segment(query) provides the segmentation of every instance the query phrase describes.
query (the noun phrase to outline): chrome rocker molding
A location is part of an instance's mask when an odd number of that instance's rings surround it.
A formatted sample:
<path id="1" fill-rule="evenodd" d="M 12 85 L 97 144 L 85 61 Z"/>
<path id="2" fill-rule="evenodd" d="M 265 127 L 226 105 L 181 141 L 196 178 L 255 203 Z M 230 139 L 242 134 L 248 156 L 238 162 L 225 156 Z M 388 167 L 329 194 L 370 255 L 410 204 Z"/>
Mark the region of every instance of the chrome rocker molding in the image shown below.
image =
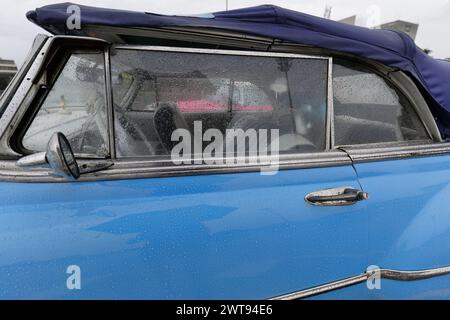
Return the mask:
<path id="1" fill-rule="evenodd" d="M 381 279 L 385 279 L 397 281 L 417 281 L 448 275 L 450 274 L 450 266 L 445 267 L 416 271 L 402 271 L 387 269 L 383 269 L 375 270 L 356 276 L 340 280 L 312 288 L 268 299 L 271 300 L 293 300 L 302 299 L 322 294 L 344 288 L 366 282 L 371 276 L 377 276 Z"/>

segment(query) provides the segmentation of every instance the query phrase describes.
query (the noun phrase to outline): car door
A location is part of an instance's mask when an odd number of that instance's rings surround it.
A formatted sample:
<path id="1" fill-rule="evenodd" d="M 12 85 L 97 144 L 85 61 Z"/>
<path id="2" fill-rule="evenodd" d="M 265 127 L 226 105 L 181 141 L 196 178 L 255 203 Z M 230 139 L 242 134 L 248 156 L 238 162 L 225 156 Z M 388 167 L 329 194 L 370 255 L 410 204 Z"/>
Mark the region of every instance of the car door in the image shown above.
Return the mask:
<path id="1" fill-rule="evenodd" d="M 346 287 L 349 283 L 340 281 L 364 273 L 367 266 L 368 220 L 364 195 L 349 157 L 344 151 L 330 150 L 329 85 L 330 59 L 289 55 L 236 53 L 200 50 L 119 47 L 111 57 L 107 53 L 76 50 L 69 55 L 58 76 L 35 113 L 28 113 L 27 126 L 21 135 L 16 135 L 23 155 L 43 151 L 50 136 L 57 130 L 68 137 L 84 174 L 79 181 L 66 181 L 52 175 L 48 169 L 24 168 L 18 170 L 15 160 L 4 160 L 0 185 L 0 298 L 127 299 L 254 299 L 307 297 Z M 167 136 L 181 127 L 188 132 L 193 132 L 192 143 L 184 143 L 185 150 L 194 145 L 187 158 L 198 160 L 196 151 L 201 150 L 204 156 L 211 139 L 204 139 L 207 129 L 216 134 L 236 130 L 249 134 L 269 131 L 280 138 L 270 141 L 270 171 L 258 152 L 258 163 L 250 162 L 251 142 L 244 143 L 244 154 L 228 151 L 221 155 L 222 145 L 216 143 L 215 162 L 180 163 L 174 159 Z M 247 105 L 234 106 L 234 81 L 252 86 L 251 94 L 265 95 L 264 99 L 241 98 Z M 366 285 L 362 284 L 323 295 L 330 298 L 367 298 Z M 111 167 L 91 173 L 86 167 L 107 161 L 115 163 Z M 200 146 L 196 143 L 195 120 L 203 123 Z M 228 95 L 212 94 L 225 91 L 217 85 L 228 87 Z M 338 281 L 337 285 L 316 290 L 320 286 Z M 152 80 L 153 86 L 140 84 Z"/>
<path id="2" fill-rule="evenodd" d="M 342 146 L 352 158 L 362 187 L 370 196 L 367 207 L 370 224 L 369 241 L 369 261 L 373 268 L 380 269 L 381 282 L 369 292 L 372 299 L 449 299 L 450 267 L 450 252 L 449 175 L 450 165 L 448 153 L 448 143 L 437 142 L 439 137 L 427 105 L 414 85 L 402 73 L 395 73 L 389 78 L 383 77 L 370 70 L 345 63 L 337 63 L 334 69 L 334 79 L 336 144 Z M 345 88 L 353 88 L 351 96 Z"/>

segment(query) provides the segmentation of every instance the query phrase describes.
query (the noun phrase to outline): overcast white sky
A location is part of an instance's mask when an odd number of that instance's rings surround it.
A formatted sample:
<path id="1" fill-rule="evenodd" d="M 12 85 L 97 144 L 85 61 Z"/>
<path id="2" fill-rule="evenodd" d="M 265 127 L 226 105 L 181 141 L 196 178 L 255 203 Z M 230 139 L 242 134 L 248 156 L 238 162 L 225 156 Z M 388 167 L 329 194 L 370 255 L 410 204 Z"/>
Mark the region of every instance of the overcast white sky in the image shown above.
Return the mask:
<path id="1" fill-rule="evenodd" d="M 379 8 L 381 23 L 399 19 L 410 21 L 420 24 L 417 40 L 419 46 L 433 50 L 433 56 L 440 58 L 450 57 L 450 0 L 308 0 L 229 0 L 229 8 L 232 9 L 270 3 L 287 8 L 315 15 L 322 16 L 327 5 L 333 6 L 331 18 L 337 20 L 356 14 L 359 21 L 365 21 L 374 8 Z M 65 2 L 52 0 L 0 0 L 1 7 L 0 14 L 0 57 L 12 59 L 21 64 L 36 34 L 43 31 L 25 19 L 25 13 L 30 10 L 53 3 Z M 167 14 L 180 14 L 184 15 L 220 11 L 225 9 L 226 0 L 79 0 L 74 3 L 89 5 Z"/>

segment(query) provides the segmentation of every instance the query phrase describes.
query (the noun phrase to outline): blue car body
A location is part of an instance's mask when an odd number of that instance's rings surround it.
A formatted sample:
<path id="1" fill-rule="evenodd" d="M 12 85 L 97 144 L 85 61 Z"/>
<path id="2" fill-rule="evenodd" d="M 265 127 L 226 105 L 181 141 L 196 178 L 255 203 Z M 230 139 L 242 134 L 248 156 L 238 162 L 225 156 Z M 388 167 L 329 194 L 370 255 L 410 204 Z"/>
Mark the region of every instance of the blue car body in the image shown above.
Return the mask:
<path id="1" fill-rule="evenodd" d="M 328 282 L 363 272 L 366 268 L 368 219 L 366 214 L 360 214 L 357 206 L 327 210 L 309 206 L 304 201 L 302 195 L 311 189 L 321 189 L 334 186 L 337 181 L 346 185 L 357 185 L 353 169 L 349 166 L 337 168 L 286 171 L 269 178 L 253 173 L 91 183 L 58 184 L 3 184 L 2 188 L 10 191 L 2 196 L 3 203 L 1 217 L 4 232 L 16 235 L 12 238 L 5 237 L 2 272 L 2 298 L 20 298 L 25 296 L 36 298 L 96 298 L 100 297 L 129 299 L 262 299 Z M 66 289 L 66 267 L 75 264 L 82 269 L 82 290 L 71 292 Z M 16 286 L 29 278 L 29 286 Z M 24 192 L 30 195 L 25 199 L 16 199 Z M 57 194 L 67 195 L 64 199 Z"/>
<path id="2" fill-rule="evenodd" d="M 370 264 L 401 270 L 431 269 L 446 266 L 450 257 L 448 253 L 450 218 L 445 212 L 449 196 L 448 176 L 450 169 L 449 156 L 408 160 L 390 161 L 356 166 L 360 180 L 351 166 L 322 169 L 283 171 L 269 180 L 255 173 L 100 182 L 57 184 L 33 184 L 2 183 L 0 220 L 1 250 L 1 298 L 8 299 L 32 298 L 79 299 L 106 298 L 111 299 L 264 299 L 363 273 Z M 380 290 L 368 290 L 365 283 L 316 297 L 323 299 L 450 299 L 449 275 L 438 278 L 411 282 L 383 281 Z M 358 180 L 370 191 L 371 200 L 351 207 L 324 208 L 308 206 L 301 195 L 312 189 L 321 189 L 341 184 L 358 186 Z M 74 263 L 82 269 L 82 290 L 68 291 L 66 285 L 66 268 Z"/>
<path id="3" fill-rule="evenodd" d="M 118 35 L 116 30 L 98 31 L 101 39 L 91 38 L 89 26 L 84 33 L 58 37 L 59 14 L 53 27 L 46 24 L 44 13 L 41 23 L 58 36 L 38 38 L 25 64 L 1 99 L 0 144 L 0 299 L 382 299 L 450 299 L 450 144 L 444 140 L 431 110 L 427 108 L 425 89 L 405 75 L 404 70 L 393 78 L 417 105 L 417 112 L 427 130 L 429 141 L 380 145 L 339 146 L 334 144 L 333 120 L 327 123 L 327 147 L 323 155 L 282 160 L 280 171 L 272 175 L 262 175 L 257 167 L 178 167 L 118 159 L 112 156 L 99 162 L 88 159 L 79 159 L 82 177 L 79 181 L 63 179 L 58 175 L 47 152 L 45 158 L 51 168 L 29 167 L 22 165 L 43 156 L 41 152 L 30 156 L 14 143 L 31 124 L 21 125 L 23 119 L 35 117 L 33 100 L 55 83 L 46 81 L 58 73 L 57 62 L 67 61 L 57 55 L 65 50 L 99 52 L 106 58 L 107 106 L 117 108 L 111 90 L 114 68 L 108 69 L 114 46 L 109 37 Z M 222 26 L 225 35 L 249 51 L 256 45 L 244 36 L 226 32 L 234 28 Z M 359 191 L 337 202 L 321 194 L 337 188 Z M 328 79 L 328 110 L 332 110 L 332 79 Z M 70 288 L 74 269 L 78 277 L 78 286 Z M 183 36 L 173 32 L 172 38 L 184 45 Z M 396 72 L 378 66 L 379 60 L 374 66 L 389 75 Z M 314 202 L 318 195 L 325 199 L 324 205 Z M 201 33 L 192 42 L 198 41 L 206 35 Z M 272 38 L 265 49 L 272 48 Z M 224 41 L 221 34 L 216 42 Z M 32 14 L 33 22 L 40 21 Z M 221 51 L 212 54 L 229 54 Z"/>

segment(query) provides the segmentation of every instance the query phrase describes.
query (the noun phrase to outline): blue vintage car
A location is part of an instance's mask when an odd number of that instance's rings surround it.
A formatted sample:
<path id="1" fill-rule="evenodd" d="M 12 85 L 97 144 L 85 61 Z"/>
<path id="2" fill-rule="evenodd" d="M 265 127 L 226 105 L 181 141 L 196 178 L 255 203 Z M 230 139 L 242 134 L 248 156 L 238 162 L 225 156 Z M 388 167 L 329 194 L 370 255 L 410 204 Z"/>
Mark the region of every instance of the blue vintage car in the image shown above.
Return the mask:
<path id="1" fill-rule="evenodd" d="M 28 58 L 0 100 L 0 299 L 450 299 L 450 132 L 450 63 L 433 59 L 422 52 L 407 35 L 393 31 L 359 28 L 268 5 L 198 16 L 171 16 L 88 7 L 65 3 L 43 7 L 28 13 L 27 17 L 53 35 L 37 37 Z M 228 133 L 244 133 L 242 149 L 228 149 Z"/>

